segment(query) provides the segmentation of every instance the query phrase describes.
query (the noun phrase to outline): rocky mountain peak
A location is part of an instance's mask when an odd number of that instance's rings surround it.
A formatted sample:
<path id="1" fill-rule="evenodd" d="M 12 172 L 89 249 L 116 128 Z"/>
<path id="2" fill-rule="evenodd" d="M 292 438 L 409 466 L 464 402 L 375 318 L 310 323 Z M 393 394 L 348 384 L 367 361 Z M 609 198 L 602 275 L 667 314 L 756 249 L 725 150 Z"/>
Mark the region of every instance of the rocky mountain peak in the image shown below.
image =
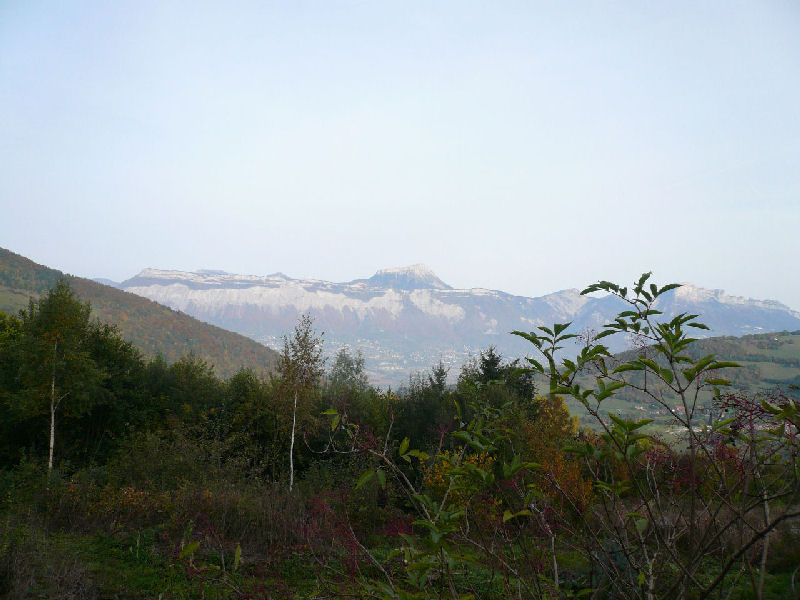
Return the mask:
<path id="1" fill-rule="evenodd" d="M 376 272 L 373 276 L 366 280 L 369 285 L 376 287 L 382 287 L 406 290 L 425 289 L 452 289 L 451 287 L 438 278 L 434 272 L 427 266 L 421 263 L 403 267 L 382 269 Z"/>

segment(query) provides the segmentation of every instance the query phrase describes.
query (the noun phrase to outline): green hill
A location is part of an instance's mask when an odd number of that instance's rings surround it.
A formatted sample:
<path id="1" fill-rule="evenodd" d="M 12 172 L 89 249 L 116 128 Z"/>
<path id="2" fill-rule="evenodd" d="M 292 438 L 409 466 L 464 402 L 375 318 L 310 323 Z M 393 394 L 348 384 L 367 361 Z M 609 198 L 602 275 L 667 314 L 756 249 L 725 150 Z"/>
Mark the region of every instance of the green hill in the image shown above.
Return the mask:
<path id="1" fill-rule="evenodd" d="M 725 369 L 721 376 L 732 382 L 727 391 L 741 391 L 751 393 L 778 389 L 796 396 L 796 391 L 790 390 L 789 385 L 800 386 L 800 331 L 749 335 L 740 337 L 726 336 L 701 339 L 691 345 L 688 354 L 696 359 L 713 353 L 720 360 L 738 362 L 742 367 Z M 623 388 L 601 405 L 604 410 L 632 418 L 653 418 L 657 420 L 666 416 L 666 411 L 654 403 L 649 397 L 631 388 Z M 566 399 L 570 410 L 583 419 L 586 415 L 585 409 L 574 399 Z M 635 358 L 636 352 L 629 351 L 614 355 L 614 361 L 623 362 Z M 593 381 L 588 375 L 578 379 L 581 385 L 587 387 L 592 385 Z M 711 393 L 701 396 L 701 405 L 709 405 L 711 398 Z M 540 390 L 546 389 L 547 383 L 542 379 L 537 382 Z M 650 353 L 649 357 L 658 360 L 654 353 Z"/>
<path id="2" fill-rule="evenodd" d="M 251 367 L 258 373 L 270 372 L 276 363 L 277 355 L 274 351 L 246 337 L 205 323 L 152 301 L 84 278 L 66 275 L 71 286 L 82 299 L 91 303 L 93 315 L 103 322 L 116 325 L 124 337 L 150 356 L 161 353 L 170 363 L 192 353 L 215 367 L 216 372 L 225 378 L 243 367 Z M 44 266 L 0 247 L 0 311 L 14 313 L 27 306 L 30 297 L 37 297 L 55 284 L 64 273 Z"/>

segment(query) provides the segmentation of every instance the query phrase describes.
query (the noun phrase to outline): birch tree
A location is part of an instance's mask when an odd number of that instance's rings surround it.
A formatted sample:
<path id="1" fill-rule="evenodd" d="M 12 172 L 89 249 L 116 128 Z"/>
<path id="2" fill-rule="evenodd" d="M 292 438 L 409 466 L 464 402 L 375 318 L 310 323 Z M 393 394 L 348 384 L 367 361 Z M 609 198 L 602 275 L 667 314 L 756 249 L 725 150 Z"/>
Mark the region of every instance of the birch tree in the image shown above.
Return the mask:
<path id="1" fill-rule="evenodd" d="M 318 336 L 313 328 L 313 319 L 307 314 L 303 314 L 299 320 L 291 337 L 284 336 L 284 348 L 279 360 L 278 369 L 281 379 L 284 398 L 292 398 L 292 417 L 289 456 L 289 490 L 293 490 L 294 478 L 294 448 L 299 415 L 307 413 L 308 404 L 316 390 L 324 370 L 324 360 L 322 356 L 322 335 Z"/>
<path id="2" fill-rule="evenodd" d="M 68 402 L 73 413 L 84 410 L 88 401 L 88 392 L 101 378 L 101 371 L 93 361 L 87 347 L 87 343 L 90 332 L 90 304 L 81 302 L 77 297 L 63 278 L 39 301 L 30 300 L 28 311 L 21 311 L 23 360 L 21 375 L 26 384 L 28 400 L 38 412 L 47 412 L 49 423 L 47 434 L 48 444 L 48 475 L 53 471 L 56 438 L 56 416 L 63 401 Z"/>

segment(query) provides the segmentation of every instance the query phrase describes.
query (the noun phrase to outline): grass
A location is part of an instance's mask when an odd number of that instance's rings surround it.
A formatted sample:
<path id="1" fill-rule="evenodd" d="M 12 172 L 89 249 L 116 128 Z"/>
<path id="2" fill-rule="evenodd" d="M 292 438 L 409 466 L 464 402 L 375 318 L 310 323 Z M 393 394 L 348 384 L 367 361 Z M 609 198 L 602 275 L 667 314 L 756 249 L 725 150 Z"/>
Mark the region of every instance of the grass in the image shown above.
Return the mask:
<path id="1" fill-rule="evenodd" d="M 349 576 L 344 554 L 330 554 L 328 560 L 338 582 L 324 587 L 319 576 L 324 571 L 308 551 L 301 549 L 274 557 L 255 554 L 245 548 L 239 568 L 233 570 L 233 556 L 229 549 L 220 550 L 191 525 L 177 528 L 168 517 L 161 525 L 125 529 L 103 528 L 99 522 L 87 529 L 84 521 L 76 521 L 76 525 L 56 527 L 56 521 L 36 512 L 17 504 L 0 518 L 0 598 L 94 599 L 99 598 L 210 599 L 245 598 L 304 599 L 341 597 L 345 594 L 358 594 L 359 586 Z M 770 569 L 765 586 L 765 598 L 798 598 L 792 588 L 792 575 L 798 555 L 793 548 L 796 538 L 791 536 L 774 540 Z M 474 591 L 475 597 L 488 600 L 504 598 L 507 591 L 503 578 L 482 567 L 466 565 L 458 568 L 456 578 L 460 588 Z M 581 575 L 586 573 L 585 558 L 564 546 L 559 552 L 559 563 L 562 570 L 562 586 L 577 591 L 583 585 Z M 389 559 L 390 550 L 400 540 L 376 537 L 371 544 L 373 555 L 396 575 L 398 584 L 405 580 L 402 562 Z M 729 598 L 742 600 L 752 597 L 751 579 L 746 575 L 740 578 Z M 382 580 L 379 572 L 363 562 L 357 575 Z M 194 553 L 180 552 L 188 540 L 198 540 L 200 544 Z M 702 577 L 714 577 L 715 563 L 710 559 Z"/>

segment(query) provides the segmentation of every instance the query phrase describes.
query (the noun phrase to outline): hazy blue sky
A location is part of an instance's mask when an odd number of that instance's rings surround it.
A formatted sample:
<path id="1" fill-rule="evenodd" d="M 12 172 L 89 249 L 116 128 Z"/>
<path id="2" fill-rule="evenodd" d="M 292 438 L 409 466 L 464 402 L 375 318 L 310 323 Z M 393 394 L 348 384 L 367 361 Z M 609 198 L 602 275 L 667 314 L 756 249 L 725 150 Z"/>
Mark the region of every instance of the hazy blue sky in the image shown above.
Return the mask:
<path id="1" fill-rule="evenodd" d="M 239 273 L 272 273 L 343 281 L 372 274 L 377 268 L 425 262 L 452 286 L 494 288 L 525 295 L 538 295 L 607 278 L 626 281 L 651 268 L 657 281 L 687 281 L 740 295 L 776 298 L 800 310 L 800 2 L 362 2 L 203 3 L 145 2 L 66 3 L 1 0 L 0 11 L 0 246 L 77 275 L 121 280 L 148 266 L 175 269 L 217 268 Z"/>

